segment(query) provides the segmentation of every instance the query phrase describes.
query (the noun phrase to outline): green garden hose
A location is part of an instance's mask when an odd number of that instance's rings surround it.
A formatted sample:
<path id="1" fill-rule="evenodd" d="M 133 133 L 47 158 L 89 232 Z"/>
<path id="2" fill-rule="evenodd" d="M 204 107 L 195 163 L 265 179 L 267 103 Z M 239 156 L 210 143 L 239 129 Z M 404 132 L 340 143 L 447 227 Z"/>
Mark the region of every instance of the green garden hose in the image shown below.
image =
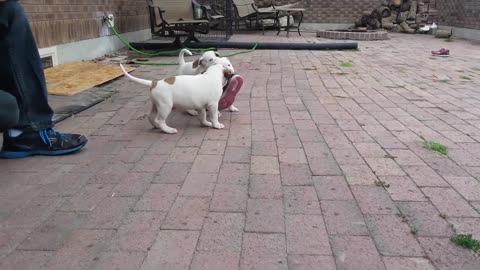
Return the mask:
<path id="1" fill-rule="evenodd" d="M 107 24 L 109 28 L 118 39 L 131 50 L 141 55 L 152 57 L 157 56 L 173 56 L 177 55 L 182 49 L 162 51 L 153 53 L 145 52 L 139 50 L 131 46 L 130 43 L 123 38 L 114 27 L 110 19 L 106 19 Z M 146 62 L 135 60 L 131 61 L 136 64 L 145 65 L 178 65 L 178 62 Z M 257 48 L 258 41 L 252 49 L 231 53 L 226 55 L 222 55 L 222 57 L 228 57 L 252 52 Z M 206 51 L 215 50 L 215 48 L 187 48 L 188 50 L 193 51 Z"/>

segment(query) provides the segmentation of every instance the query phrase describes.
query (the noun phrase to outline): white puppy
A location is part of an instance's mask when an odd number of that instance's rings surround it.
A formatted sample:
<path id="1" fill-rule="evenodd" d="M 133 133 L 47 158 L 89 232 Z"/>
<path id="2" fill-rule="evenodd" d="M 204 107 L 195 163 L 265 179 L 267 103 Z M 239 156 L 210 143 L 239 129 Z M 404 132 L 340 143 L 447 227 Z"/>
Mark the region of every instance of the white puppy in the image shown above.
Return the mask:
<path id="1" fill-rule="evenodd" d="M 205 73 L 196 76 L 184 75 L 177 76 L 158 81 L 153 81 L 137 78 L 131 75 L 120 65 L 125 75 L 133 81 L 151 87 L 151 93 L 152 107 L 148 119 L 153 126 L 160 129 L 166 133 L 178 133 L 177 129 L 169 127 L 165 122 L 173 107 L 188 110 L 196 110 L 199 116 L 198 117 L 201 123 L 206 126 L 212 126 L 218 129 L 224 128 L 223 124 L 219 123 L 218 118 L 218 103 L 222 94 L 222 86 L 227 78 L 232 74 L 220 64 L 212 65 Z M 207 121 L 206 116 L 206 111 L 207 107 L 211 116 L 211 122 Z"/>
<path id="2" fill-rule="evenodd" d="M 219 53 L 212 51 L 208 51 L 203 54 L 200 58 L 192 62 L 185 62 L 184 58 L 184 54 L 193 55 L 188 49 L 182 49 L 179 54 L 178 61 L 179 65 L 177 69 L 177 75 L 196 75 L 200 74 L 204 72 L 212 65 L 217 64 L 221 64 L 225 68 L 230 71 L 231 74 L 234 74 L 234 70 L 233 66 L 230 61 L 227 57 L 219 57 Z M 229 111 L 234 112 L 240 111 L 233 104 L 229 107 Z M 193 110 L 188 110 L 187 112 L 192 115 L 197 115 L 197 112 Z"/>
<path id="3" fill-rule="evenodd" d="M 184 58 L 184 54 L 193 55 L 188 49 L 182 49 L 179 54 L 178 59 L 179 64 L 177 70 L 177 75 L 195 75 L 200 74 L 206 71 L 210 65 L 216 64 L 216 60 L 219 54 L 213 51 L 208 51 L 203 54 L 200 58 L 192 62 L 185 62 Z"/>

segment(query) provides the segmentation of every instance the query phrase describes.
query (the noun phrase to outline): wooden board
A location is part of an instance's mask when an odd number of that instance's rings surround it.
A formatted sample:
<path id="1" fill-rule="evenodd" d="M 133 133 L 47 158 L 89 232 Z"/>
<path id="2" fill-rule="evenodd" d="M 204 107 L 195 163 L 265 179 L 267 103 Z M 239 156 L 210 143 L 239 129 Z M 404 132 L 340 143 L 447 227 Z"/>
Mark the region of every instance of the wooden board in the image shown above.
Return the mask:
<path id="1" fill-rule="evenodd" d="M 74 62 L 62 65 L 61 65 L 46 69 L 45 73 L 47 84 L 48 93 L 54 95 L 70 96 L 91 88 L 114 79 L 123 75 L 123 74 L 118 64 L 102 64 L 91 62 Z M 124 66 L 129 73 L 135 69 L 128 66 Z"/>

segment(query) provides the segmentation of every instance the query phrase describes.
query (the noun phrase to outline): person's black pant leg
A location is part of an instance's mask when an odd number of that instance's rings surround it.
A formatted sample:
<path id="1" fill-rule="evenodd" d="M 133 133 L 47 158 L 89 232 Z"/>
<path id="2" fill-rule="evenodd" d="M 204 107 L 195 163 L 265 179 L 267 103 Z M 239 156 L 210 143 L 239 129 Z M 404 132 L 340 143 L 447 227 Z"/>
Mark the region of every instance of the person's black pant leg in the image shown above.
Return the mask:
<path id="1" fill-rule="evenodd" d="M 17 1 L 7 1 L 0 4 L 0 89 L 7 91 L 16 98 L 19 108 L 19 120 L 17 124 L 14 128 L 22 130 L 40 130 L 48 128 L 52 126 L 52 118 L 53 112 L 48 103 L 46 84 L 40 58 L 36 44 L 28 22 L 23 9 Z"/>
<path id="2" fill-rule="evenodd" d="M 15 97 L 8 93 L 0 89 L 0 133 L 1 133 L 14 126 L 18 123 L 19 113 L 17 102 Z"/>

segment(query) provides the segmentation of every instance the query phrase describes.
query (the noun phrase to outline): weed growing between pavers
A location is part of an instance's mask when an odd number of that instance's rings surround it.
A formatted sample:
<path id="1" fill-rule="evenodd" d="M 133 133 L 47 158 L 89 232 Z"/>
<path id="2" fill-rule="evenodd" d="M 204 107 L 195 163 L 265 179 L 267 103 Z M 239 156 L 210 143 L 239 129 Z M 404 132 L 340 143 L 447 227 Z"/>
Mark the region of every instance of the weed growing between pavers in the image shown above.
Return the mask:
<path id="1" fill-rule="evenodd" d="M 450 238 L 451 241 L 457 245 L 467 249 L 469 249 L 475 252 L 480 252 L 480 241 L 476 239 L 473 238 L 472 234 L 456 234 Z"/>
<path id="2" fill-rule="evenodd" d="M 420 136 L 420 137 L 423 141 L 423 147 L 428 150 L 433 151 L 446 155 L 448 154 L 448 147 L 439 143 L 438 143 L 431 141 L 426 140 L 423 136 Z"/>
<path id="3" fill-rule="evenodd" d="M 468 76 L 464 75 L 460 77 L 462 78 L 460 79 L 468 80 L 472 80 L 472 78 Z"/>
<path id="4" fill-rule="evenodd" d="M 480 71 L 480 67 L 473 67 L 472 70 L 476 71 Z"/>
<path id="5" fill-rule="evenodd" d="M 342 67 L 353 67 L 353 63 L 349 62 L 341 62 L 340 65 Z"/>
<path id="6" fill-rule="evenodd" d="M 449 80 L 445 79 L 441 80 L 438 80 L 438 82 L 443 83 L 449 83 Z"/>

